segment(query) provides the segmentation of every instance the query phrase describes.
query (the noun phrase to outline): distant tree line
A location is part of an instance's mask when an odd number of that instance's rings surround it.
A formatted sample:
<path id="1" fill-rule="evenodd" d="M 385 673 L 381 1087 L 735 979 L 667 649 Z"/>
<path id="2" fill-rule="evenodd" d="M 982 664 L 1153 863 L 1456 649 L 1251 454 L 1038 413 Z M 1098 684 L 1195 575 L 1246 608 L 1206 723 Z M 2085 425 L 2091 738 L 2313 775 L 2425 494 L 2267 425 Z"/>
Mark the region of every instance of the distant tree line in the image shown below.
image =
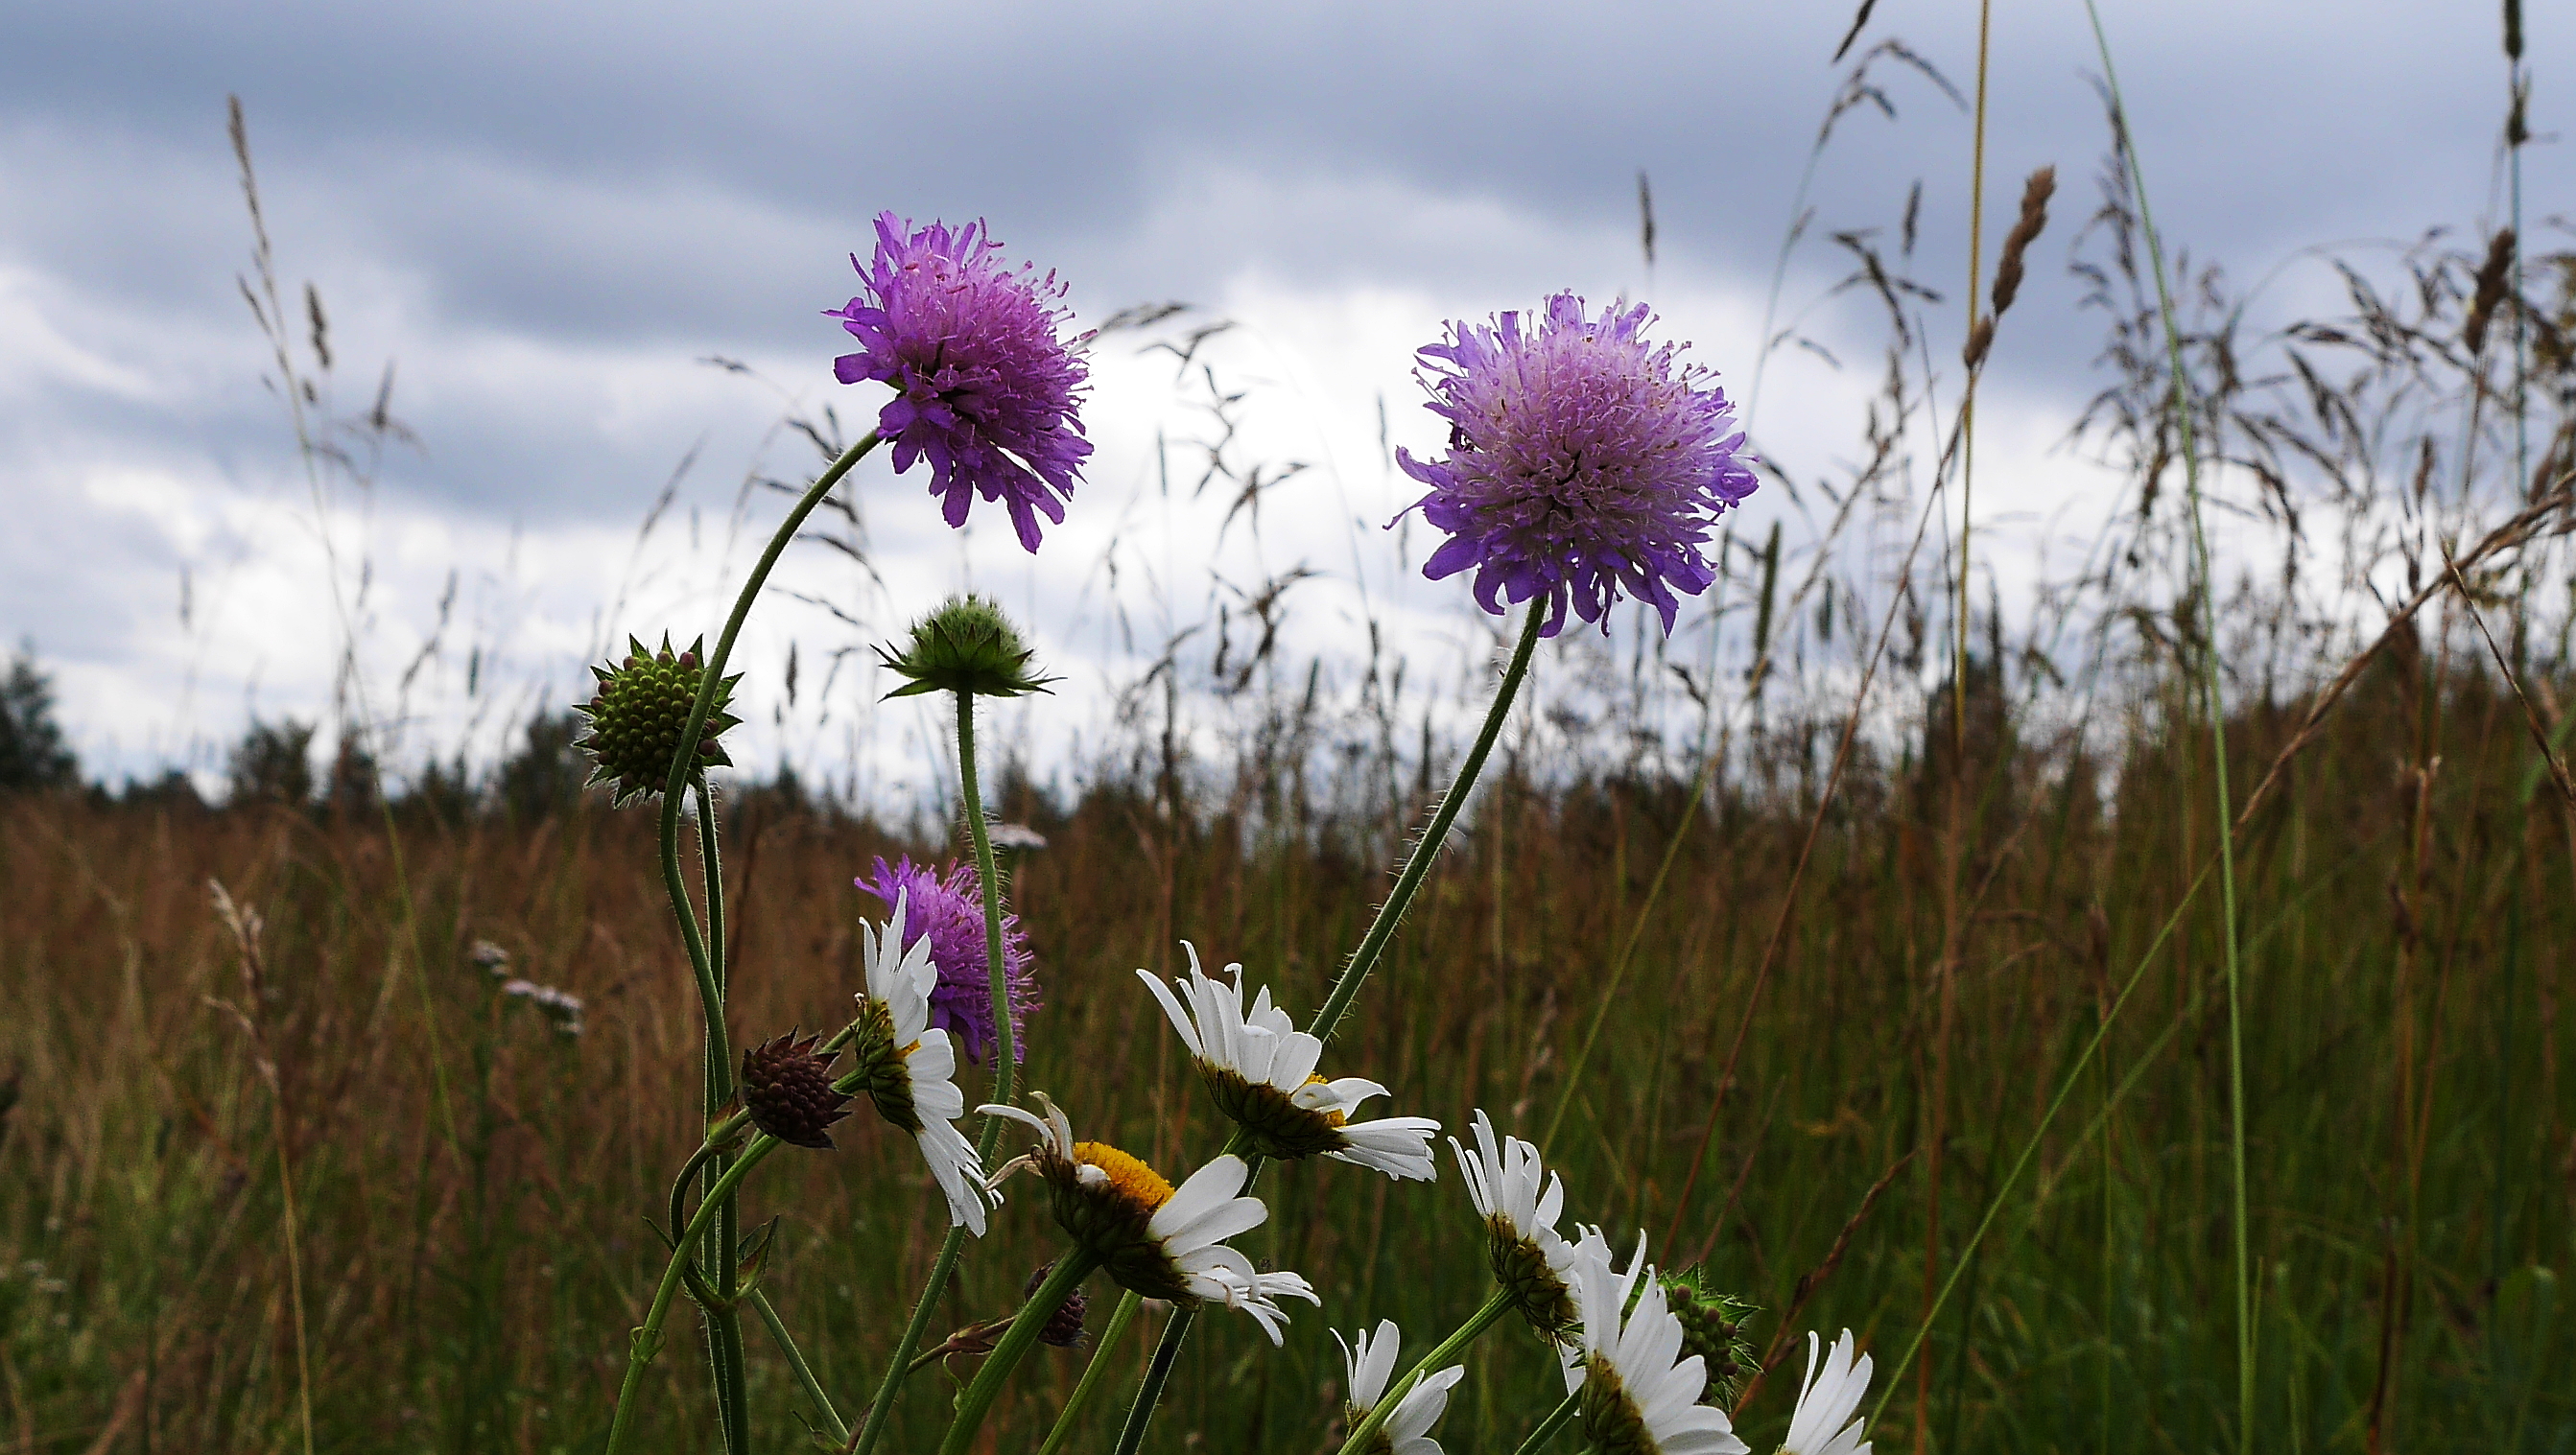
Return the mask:
<path id="1" fill-rule="evenodd" d="M 491 814 L 526 823 L 571 810 L 580 804 L 590 764 L 574 745 L 580 722 L 571 711 L 541 712 L 524 724 L 515 747 L 485 774 L 474 773 L 461 754 L 448 761 L 432 759 L 392 796 L 390 805 L 399 817 L 459 822 Z M 329 763 L 316 770 L 317 724 L 290 717 L 253 721 L 226 754 L 222 806 L 274 805 L 330 816 L 379 813 L 385 788 L 377 761 L 357 734 L 345 735 Z M 0 793 L 80 791 L 80 766 L 59 723 L 52 677 L 39 666 L 31 645 L 21 645 L 0 683 Z M 188 773 L 171 767 L 156 778 L 129 780 L 120 792 L 98 783 L 86 790 L 94 801 L 166 807 L 212 808 Z M 805 807 L 810 799 L 792 769 L 768 783 L 736 789 Z"/>

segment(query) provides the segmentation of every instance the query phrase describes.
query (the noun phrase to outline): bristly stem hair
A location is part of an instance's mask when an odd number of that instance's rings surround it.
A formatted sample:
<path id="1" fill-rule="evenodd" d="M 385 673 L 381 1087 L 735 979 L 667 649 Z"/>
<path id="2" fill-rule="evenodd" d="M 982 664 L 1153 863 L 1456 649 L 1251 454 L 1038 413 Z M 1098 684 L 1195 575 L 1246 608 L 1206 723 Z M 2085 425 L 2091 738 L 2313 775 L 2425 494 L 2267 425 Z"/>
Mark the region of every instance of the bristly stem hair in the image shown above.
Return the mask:
<path id="1" fill-rule="evenodd" d="M 2104 79 L 2136 202 L 2167 349 L 2173 408 L 2178 426 L 2200 603 L 2202 682 L 2213 748 L 2221 903 L 2221 938 L 2227 996 L 2230 1121 L 2231 1214 L 2237 1335 L 2238 1449 L 2254 1449 L 2255 1357 L 2247 1208 L 2245 1098 L 2238 921 L 2227 747 L 2217 652 L 2216 585 L 2205 527 L 2193 404 L 2187 384 L 2182 344 L 2161 246 L 2140 162 L 2096 0 L 2084 0 L 2104 70 Z"/>

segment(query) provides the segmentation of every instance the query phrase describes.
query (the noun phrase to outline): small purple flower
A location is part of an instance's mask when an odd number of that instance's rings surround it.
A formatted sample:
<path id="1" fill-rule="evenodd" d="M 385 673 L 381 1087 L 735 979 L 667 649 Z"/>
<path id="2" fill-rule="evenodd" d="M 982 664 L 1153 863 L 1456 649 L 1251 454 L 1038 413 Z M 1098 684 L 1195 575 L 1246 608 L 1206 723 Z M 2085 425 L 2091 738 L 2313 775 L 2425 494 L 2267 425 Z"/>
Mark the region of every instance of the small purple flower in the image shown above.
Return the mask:
<path id="1" fill-rule="evenodd" d="M 931 1023 L 952 1033 L 969 1059 L 982 1065 L 996 1034 L 991 1008 L 983 898 L 974 865 L 953 860 L 944 875 L 904 857 L 891 867 L 879 856 L 873 877 L 854 880 L 855 885 L 892 907 L 908 891 L 906 951 L 928 937 L 938 979 L 930 994 Z M 1025 1060 L 1026 1041 L 1018 1035 L 1028 1013 L 1041 1005 L 1025 934 L 1015 913 L 1005 912 L 1002 921 L 1005 970 L 1017 1059 Z"/>
<path id="2" fill-rule="evenodd" d="M 1065 288 L 1051 272 L 1039 280 L 1029 265 L 1009 271 L 981 221 L 954 230 L 937 221 L 917 231 L 889 210 L 876 219 L 877 247 L 866 265 L 853 256 L 867 294 L 830 311 L 861 344 L 861 351 L 835 359 L 839 381 L 880 380 L 899 391 L 881 410 L 877 427 L 891 444 L 898 473 L 927 456 L 934 471 L 929 493 L 943 497 L 945 521 L 953 528 L 964 524 L 974 494 L 1005 502 L 1023 547 L 1034 554 L 1041 541 L 1038 512 L 1057 524 L 1090 449 L 1077 414 L 1088 368 L 1057 334 Z"/>
<path id="3" fill-rule="evenodd" d="M 1504 311 L 1491 326 L 1451 323 L 1447 340 L 1418 353 L 1444 369 L 1419 377 L 1433 397 L 1428 407 L 1451 424 L 1449 452 L 1431 463 L 1397 451 L 1403 471 L 1432 488 L 1413 508 L 1450 537 L 1425 563 L 1424 575 L 1437 580 L 1474 566 L 1477 601 L 1490 613 L 1544 594 L 1543 636 L 1558 634 L 1569 602 L 1584 622 L 1603 621 L 1622 589 L 1656 606 L 1669 633 L 1679 607 L 1673 589 L 1697 595 L 1715 579 L 1703 550 L 1716 517 L 1748 496 L 1759 483 L 1729 402 L 1706 367 L 1676 365 L 1680 345 L 1651 345 L 1641 337 L 1651 311 L 1622 300 L 1591 320 L 1580 297 L 1560 292 L 1525 329 L 1522 314 Z"/>

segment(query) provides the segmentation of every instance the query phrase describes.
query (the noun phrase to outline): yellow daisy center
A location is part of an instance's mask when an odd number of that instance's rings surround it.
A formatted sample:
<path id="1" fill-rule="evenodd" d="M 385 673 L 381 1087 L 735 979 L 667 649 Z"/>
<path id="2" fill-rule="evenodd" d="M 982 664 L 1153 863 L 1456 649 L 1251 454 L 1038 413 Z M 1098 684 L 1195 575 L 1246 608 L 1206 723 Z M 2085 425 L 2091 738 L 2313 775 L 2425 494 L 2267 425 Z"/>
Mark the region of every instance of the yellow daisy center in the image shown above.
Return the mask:
<path id="1" fill-rule="evenodd" d="M 1076 1143 L 1073 1152 L 1075 1161 L 1100 1169 L 1108 1178 L 1107 1191 L 1149 1215 L 1174 1196 L 1174 1186 L 1142 1160 L 1109 1144 L 1091 1141 Z"/>
<path id="2" fill-rule="evenodd" d="M 1324 1113 L 1327 1124 L 1337 1129 L 1346 1127 L 1348 1123 L 1346 1115 L 1339 1111 Z M 1319 1074 L 1311 1074 L 1302 1085 L 1314 1085 L 1327 1083 L 1329 1079 Z"/>

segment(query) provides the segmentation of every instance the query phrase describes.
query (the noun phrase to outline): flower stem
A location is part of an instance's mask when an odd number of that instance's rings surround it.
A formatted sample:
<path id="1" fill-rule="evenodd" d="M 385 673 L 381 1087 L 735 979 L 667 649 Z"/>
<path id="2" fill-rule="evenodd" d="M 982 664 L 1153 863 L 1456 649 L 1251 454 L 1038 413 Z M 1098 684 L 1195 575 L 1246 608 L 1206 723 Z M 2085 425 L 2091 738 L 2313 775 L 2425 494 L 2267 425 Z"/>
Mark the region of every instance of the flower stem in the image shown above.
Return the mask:
<path id="1" fill-rule="evenodd" d="M 661 1347 L 665 1323 L 682 1282 L 682 1272 L 688 1261 L 690 1247 L 703 1236 L 723 1205 L 749 1173 L 782 1143 L 764 1133 L 756 1136 L 741 1158 L 729 1166 L 678 1237 L 643 1324 L 634 1330 L 630 1339 L 629 1362 L 622 1384 L 609 1436 L 601 1455 L 614 1455 L 630 1430 L 644 1369 Z"/>
<path id="2" fill-rule="evenodd" d="M 1382 1428 L 1402 1400 L 1422 1378 L 1465 1349 L 1513 1307 L 1514 1299 L 1509 1289 L 1498 1285 L 1482 1306 L 1462 1326 L 1422 1358 L 1387 1389 L 1360 1423 L 1351 1432 L 1341 1448 L 1341 1455 L 1358 1455 Z"/>
<path id="3" fill-rule="evenodd" d="M 1473 746 L 1403 865 L 1396 884 L 1307 1030 L 1328 1041 L 1361 987 L 1380 960 L 1421 885 L 1495 744 L 1529 668 L 1545 617 L 1544 602 L 1534 601 L 1527 610 L 1521 635 Z"/>
<path id="4" fill-rule="evenodd" d="M 1580 1389 L 1579 1385 L 1576 1390 L 1568 1394 L 1564 1401 L 1548 1414 L 1516 1450 L 1514 1455 L 1535 1455 L 1573 1420 L 1577 1414 Z"/>
<path id="5" fill-rule="evenodd" d="M 1544 617 L 1544 602 L 1534 601 L 1527 611 L 1520 636 L 1474 744 L 1399 873 L 1398 880 L 1309 1026 L 1309 1033 L 1328 1040 L 1393 937 L 1492 750 L 1530 668 Z M 1172 1313 L 1136 1395 L 1116 1450 L 1118 1455 L 1136 1455 L 1194 1317 L 1194 1310 L 1183 1308 Z M 1262 1160 L 1250 1162 L 1256 1177 Z"/>
<path id="6" fill-rule="evenodd" d="M 1084 1250 L 1064 1254 L 1020 1311 L 957 1402 L 955 1417 L 939 1449 L 941 1455 L 963 1455 L 970 1447 L 1003 1383 L 1036 1342 L 1048 1321 L 1099 1262 Z"/>
<path id="7" fill-rule="evenodd" d="M 1009 1105 L 1015 1090 L 1017 1050 L 1003 939 L 1001 889 L 979 789 L 974 740 L 974 693 L 959 691 L 956 696 L 957 736 L 962 806 L 982 890 L 991 1013 L 995 1038 L 994 1102 Z"/>
<path id="8" fill-rule="evenodd" d="M 790 1336 L 782 1320 L 764 1293 L 755 1288 L 748 1293 L 748 1298 L 810 1401 L 815 1405 L 828 1431 L 836 1442 L 846 1443 L 851 1435 L 848 1427 L 838 1414 L 803 1355 Z"/>
<path id="9" fill-rule="evenodd" d="M 2154 223 L 2133 130 L 2123 104 L 2107 38 L 2094 0 L 2086 0 L 2124 150 L 2158 301 L 2186 479 L 2194 562 L 2200 598 L 2202 683 L 2212 741 L 2222 918 L 2221 933 L 2228 1016 L 2231 1202 L 2238 1397 L 2237 1449 L 2254 1449 L 2256 1348 L 2251 1291 L 2239 928 L 2232 827 L 2235 815 L 2230 790 L 2221 679 L 2217 656 L 2214 570 L 2205 527 L 2192 398 L 2158 230 Z"/>
<path id="10" fill-rule="evenodd" d="M 1056 1455 L 1075 1427 L 1075 1422 L 1105 1373 L 1107 1357 L 1141 1309 L 1142 1297 L 1129 1290 L 1123 1294 L 1104 1329 L 1095 1342 L 1093 1354 L 1037 1455 Z"/>

